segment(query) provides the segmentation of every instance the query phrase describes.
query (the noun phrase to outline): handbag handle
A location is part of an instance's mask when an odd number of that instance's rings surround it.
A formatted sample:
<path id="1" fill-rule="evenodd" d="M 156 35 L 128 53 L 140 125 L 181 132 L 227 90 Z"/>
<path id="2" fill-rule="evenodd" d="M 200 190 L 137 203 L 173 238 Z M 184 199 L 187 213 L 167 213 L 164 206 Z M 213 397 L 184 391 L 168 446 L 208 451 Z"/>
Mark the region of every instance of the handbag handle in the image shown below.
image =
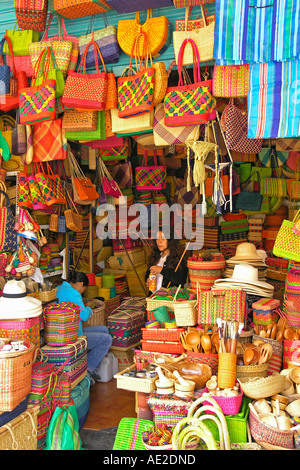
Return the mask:
<path id="1" fill-rule="evenodd" d="M 89 47 L 93 44 L 94 50 L 96 71 L 99 75 L 99 69 L 98 54 L 99 54 L 103 67 L 105 73 L 106 73 L 106 69 L 102 54 L 101 53 L 100 49 L 97 43 L 92 39 L 87 45 L 85 49 L 79 65 L 78 68 L 78 73 L 82 73 L 86 74 L 86 59 Z"/>
<path id="2" fill-rule="evenodd" d="M 41 41 L 47 41 L 48 39 L 48 35 L 49 29 L 53 19 L 53 13 L 50 13 L 48 20 L 47 26 L 42 37 Z M 61 32 L 60 27 L 59 28 L 59 35 L 60 39 L 58 40 L 61 40 L 62 36 L 61 37 Z M 61 26 L 59 24 L 58 22 L 58 26 L 59 26 Z"/>
<path id="3" fill-rule="evenodd" d="M 187 24 L 188 22 L 191 18 L 191 12 L 193 8 L 194 4 L 193 6 L 186 7 L 185 14 L 185 31 L 188 31 Z M 203 19 L 204 27 L 207 27 L 207 23 L 206 19 L 208 15 L 206 4 L 205 7 L 201 4 L 202 5 L 199 5 L 201 9 L 201 14 Z"/>
<path id="4" fill-rule="evenodd" d="M 195 83 L 201 81 L 200 67 L 200 58 L 198 49 L 195 42 L 191 39 L 190 38 L 186 38 L 181 45 L 178 57 L 178 63 L 179 81 L 178 85 L 183 87 L 182 71 L 183 63 L 182 65 L 183 59 L 184 51 L 187 44 L 190 42 L 193 50 L 193 63 L 194 81 Z M 196 73 L 196 63 L 197 65 L 197 76 Z"/>
<path id="5" fill-rule="evenodd" d="M 145 150 L 142 163 L 142 166 L 147 166 L 147 160 L 148 154 L 148 150 Z M 153 150 L 154 161 L 154 165 L 156 166 L 158 165 L 157 158 L 157 151 L 155 150 Z"/>

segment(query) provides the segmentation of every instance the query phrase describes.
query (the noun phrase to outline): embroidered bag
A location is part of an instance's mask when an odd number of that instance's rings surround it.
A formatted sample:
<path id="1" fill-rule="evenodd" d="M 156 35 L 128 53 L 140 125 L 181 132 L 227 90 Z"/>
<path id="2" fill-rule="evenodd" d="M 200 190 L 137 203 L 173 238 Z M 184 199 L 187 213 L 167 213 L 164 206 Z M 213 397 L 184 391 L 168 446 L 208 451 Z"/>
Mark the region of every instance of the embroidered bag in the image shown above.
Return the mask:
<path id="1" fill-rule="evenodd" d="M 166 166 L 159 166 L 157 162 L 157 155 L 154 151 L 154 166 L 147 166 L 147 157 L 148 153 L 145 151 L 143 159 L 142 165 L 135 168 L 136 191 L 155 190 L 161 190 L 166 188 L 166 179 L 167 173 Z"/>

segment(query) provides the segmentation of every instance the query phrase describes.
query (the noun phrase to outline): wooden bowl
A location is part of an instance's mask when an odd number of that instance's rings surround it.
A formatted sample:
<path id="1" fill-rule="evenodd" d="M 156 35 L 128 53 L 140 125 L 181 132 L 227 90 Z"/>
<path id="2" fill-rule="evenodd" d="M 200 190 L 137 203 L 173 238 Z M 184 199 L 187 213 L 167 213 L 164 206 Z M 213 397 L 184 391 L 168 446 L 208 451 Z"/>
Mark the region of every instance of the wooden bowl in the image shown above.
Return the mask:
<path id="1" fill-rule="evenodd" d="M 294 367 L 291 371 L 289 375 L 290 378 L 294 383 L 299 384 L 300 382 L 300 367 Z"/>
<path id="2" fill-rule="evenodd" d="M 299 399 L 292 401 L 286 408 L 287 413 L 288 413 L 293 417 L 300 417 L 300 399 Z"/>
<path id="3" fill-rule="evenodd" d="M 179 382 L 175 381 L 175 391 L 189 392 L 193 392 L 195 388 L 195 382 L 191 380 L 187 380 L 187 385 L 184 385 Z"/>

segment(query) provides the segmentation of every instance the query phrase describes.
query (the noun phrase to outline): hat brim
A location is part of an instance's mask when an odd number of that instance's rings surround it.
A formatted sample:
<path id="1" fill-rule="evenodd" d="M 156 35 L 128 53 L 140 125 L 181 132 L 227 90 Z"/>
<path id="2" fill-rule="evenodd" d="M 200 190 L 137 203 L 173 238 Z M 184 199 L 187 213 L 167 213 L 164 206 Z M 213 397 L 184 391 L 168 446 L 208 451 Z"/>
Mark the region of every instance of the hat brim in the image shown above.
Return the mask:
<path id="1" fill-rule="evenodd" d="M 261 256 L 237 256 L 239 255 L 232 257 L 227 260 L 228 261 L 244 261 L 242 262 L 249 261 L 258 261 L 263 262 L 264 260 L 265 259 Z"/>
<path id="2" fill-rule="evenodd" d="M 10 319 L 29 318 L 38 316 L 42 314 L 42 304 L 40 300 L 29 296 L 20 299 L 16 298 L 10 298 L 0 297 L 0 319 Z"/>
<path id="3" fill-rule="evenodd" d="M 236 279 L 231 277 L 232 278 L 227 278 L 217 279 L 214 284 L 221 284 L 222 282 L 226 282 L 226 283 L 230 282 L 233 284 L 241 285 L 244 284 L 258 287 L 264 290 L 270 291 L 274 291 L 274 286 L 265 282 L 261 281 L 248 281 L 243 279 L 243 280 Z"/>

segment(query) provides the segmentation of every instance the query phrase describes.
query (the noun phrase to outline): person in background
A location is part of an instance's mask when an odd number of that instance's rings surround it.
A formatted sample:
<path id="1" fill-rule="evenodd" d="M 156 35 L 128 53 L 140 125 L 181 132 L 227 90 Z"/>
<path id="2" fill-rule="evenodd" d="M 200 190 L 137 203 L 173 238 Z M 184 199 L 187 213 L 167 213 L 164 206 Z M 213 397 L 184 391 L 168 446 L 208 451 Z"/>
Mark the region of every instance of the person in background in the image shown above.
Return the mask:
<path id="1" fill-rule="evenodd" d="M 85 304 L 83 300 L 82 295 L 89 283 L 89 279 L 85 273 L 71 270 L 69 274 L 69 282 L 63 280 L 62 284 L 57 287 L 57 298 L 59 303 L 67 301 L 72 302 L 80 307 L 80 315 L 78 336 L 86 336 L 87 340 L 87 348 L 88 352 L 87 357 L 87 373 L 92 385 L 97 381 L 101 381 L 98 370 L 102 360 L 108 352 L 112 343 L 112 338 L 109 333 L 107 327 L 103 325 L 93 326 L 83 328 L 82 321 L 87 321 L 91 316 L 93 312 L 90 301 Z"/>
<path id="2" fill-rule="evenodd" d="M 148 264 L 148 269 L 145 277 L 148 288 L 150 284 L 149 275 L 152 274 L 156 275 L 156 291 L 162 287 L 166 289 L 170 282 L 170 287 L 182 285 L 182 289 L 187 281 L 188 270 L 187 265 L 187 256 L 183 257 L 176 273 L 175 270 L 179 262 L 184 251 L 184 247 L 180 244 L 179 240 L 175 239 L 172 227 L 168 227 L 168 231 L 162 228 L 158 232 L 155 246 L 152 253 L 149 257 Z M 170 231 L 170 237 L 167 236 Z"/>

